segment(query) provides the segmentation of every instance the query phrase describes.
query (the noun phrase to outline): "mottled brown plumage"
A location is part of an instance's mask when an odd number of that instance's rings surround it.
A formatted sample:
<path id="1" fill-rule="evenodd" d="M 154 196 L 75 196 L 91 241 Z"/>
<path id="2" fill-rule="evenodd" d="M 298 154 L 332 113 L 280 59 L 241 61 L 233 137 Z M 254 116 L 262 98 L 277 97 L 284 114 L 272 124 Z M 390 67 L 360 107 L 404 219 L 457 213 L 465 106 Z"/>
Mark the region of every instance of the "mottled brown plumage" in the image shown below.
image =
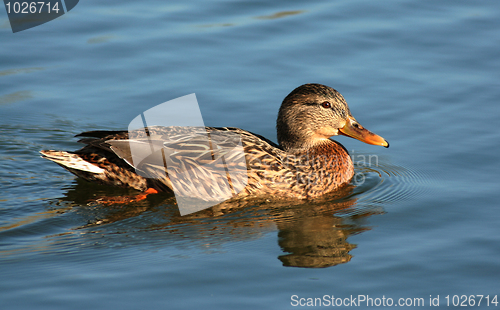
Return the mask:
<path id="1" fill-rule="evenodd" d="M 329 138 L 339 134 L 350 136 L 370 144 L 389 146 L 385 140 L 363 128 L 353 117 L 342 95 L 332 88 L 318 84 L 305 84 L 292 91 L 284 100 L 279 111 L 277 125 L 279 146 L 259 135 L 237 128 L 212 128 L 150 127 L 131 138 L 126 131 L 101 131 L 85 132 L 79 135 L 86 146 L 76 152 L 42 151 L 44 157 L 57 163 L 78 176 L 90 181 L 119 186 L 130 187 L 143 191 L 150 187 L 160 191 L 172 191 L 172 178 L 183 185 L 175 189 L 177 194 L 208 200 L 227 195 L 228 188 L 224 186 L 228 176 L 225 169 L 209 169 L 205 164 L 218 157 L 224 156 L 226 162 L 237 166 L 232 168 L 247 172 L 247 183 L 241 186 L 242 190 L 236 197 L 271 195 L 304 199 L 318 197 L 350 182 L 354 173 L 353 164 L 347 150 L 339 143 Z M 146 142 L 176 150 L 169 157 L 169 172 L 153 158 L 147 158 L 139 164 L 134 164 L 130 149 L 146 146 Z M 225 152 L 236 144 L 231 136 L 240 138 L 244 152 Z M 207 132 L 211 139 L 224 148 L 216 150 L 206 145 Z M 233 178 L 231 189 L 238 188 L 238 180 Z M 206 184 L 207 176 L 217 181 Z M 185 174 L 181 171 L 189 171 L 190 179 Z"/>

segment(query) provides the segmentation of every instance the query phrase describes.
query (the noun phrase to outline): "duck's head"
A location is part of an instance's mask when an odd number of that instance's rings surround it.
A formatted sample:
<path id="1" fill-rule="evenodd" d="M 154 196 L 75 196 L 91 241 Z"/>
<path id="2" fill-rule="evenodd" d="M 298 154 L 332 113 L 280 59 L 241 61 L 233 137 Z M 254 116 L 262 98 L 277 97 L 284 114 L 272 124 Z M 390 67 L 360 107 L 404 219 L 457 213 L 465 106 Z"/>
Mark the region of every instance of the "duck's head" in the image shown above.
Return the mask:
<path id="1" fill-rule="evenodd" d="M 352 115 L 346 102 L 342 95 L 333 88 L 319 84 L 305 84 L 292 91 L 284 100 L 280 108 L 277 121 L 277 127 L 278 141 L 280 145 L 285 151 L 296 152 L 308 149 L 328 141 L 330 137 L 338 135 L 345 135 L 359 140 L 369 144 L 378 145 L 389 147 L 389 143 L 384 139 L 361 126 Z"/>

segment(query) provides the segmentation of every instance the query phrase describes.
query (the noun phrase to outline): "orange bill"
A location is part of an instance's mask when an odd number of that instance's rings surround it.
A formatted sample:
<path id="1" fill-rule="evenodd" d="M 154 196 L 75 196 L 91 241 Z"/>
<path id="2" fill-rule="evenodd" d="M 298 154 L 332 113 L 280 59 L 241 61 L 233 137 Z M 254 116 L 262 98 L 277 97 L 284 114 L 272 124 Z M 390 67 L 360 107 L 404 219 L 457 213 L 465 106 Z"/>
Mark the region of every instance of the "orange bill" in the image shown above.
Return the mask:
<path id="1" fill-rule="evenodd" d="M 373 133 L 362 126 L 353 118 L 349 117 L 344 127 L 339 129 L 339 133 L 343 135 L 348 136 L 352 138 L 357 139 L 368 144 L 376 145 L 380 145 L 389 148 L 389 143 L 385 139 L 380 136 Z"/>

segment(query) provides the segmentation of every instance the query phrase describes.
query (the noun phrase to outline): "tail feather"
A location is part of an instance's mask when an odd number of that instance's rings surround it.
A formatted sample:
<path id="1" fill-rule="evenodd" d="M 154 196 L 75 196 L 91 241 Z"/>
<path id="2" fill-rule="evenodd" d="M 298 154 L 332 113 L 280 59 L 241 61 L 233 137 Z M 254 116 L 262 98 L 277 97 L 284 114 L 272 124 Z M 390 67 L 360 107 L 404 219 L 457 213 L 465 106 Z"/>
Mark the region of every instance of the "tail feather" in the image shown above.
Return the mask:
<path id="1" fill-rule="evenodd" d="M 42 157 L 52 161 L 73 172 L 79 171 L 84 172 L 95 174 L 104 174 L 105 170 L 93 164 L 86 161 L 77 155 L 63 151 L 43 150 L 39 152 L 42 154 Z"/>

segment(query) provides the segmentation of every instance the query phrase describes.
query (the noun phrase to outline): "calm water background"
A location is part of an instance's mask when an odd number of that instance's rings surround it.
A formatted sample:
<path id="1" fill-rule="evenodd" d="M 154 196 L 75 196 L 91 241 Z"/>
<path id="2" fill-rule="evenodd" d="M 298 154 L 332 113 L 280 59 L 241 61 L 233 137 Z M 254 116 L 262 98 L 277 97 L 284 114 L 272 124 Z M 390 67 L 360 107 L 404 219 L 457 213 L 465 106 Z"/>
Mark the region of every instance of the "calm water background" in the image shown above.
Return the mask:
<path id="1" fill-rule="evenodd" d="M 500 132 L 496 127 L 500 113 L 500 1 L 258 1 L 238 2 L 216 1 L 126 1 L 114 2 L 83 0 L 67 15 L 41 26 L 12 34 L 5 10 L 0 8 L 0 301 L 1 309 L 291 309 L 291 296 L 308 297 L 364 295 L 375 298 L 423 298 L 428 307 L 430 294 L 445 306 L 445 295 L 500 295 L 499 145 Z M 322 83 L 338 89 L 347 100 L 355 117 L 366 127 L 386 138 L 392 145 L 388 150 L 343 137 L 338 138 L 356 156 L 378 155 L 378 166 L 356 168 L 367 178 L 338 197 L 297 206 L 266 203 L 221 216 L 179 219 L 170 198 L 160 196 L 136 205 L 106 207 L 87 202 L 100 195 L 119 195 L 127 192 L 81 182 L 56 165 L 37 156 L 40 149 L 74 150 L 80 147 L 72 136 L 84 130 L 124 129 L 137 114 L 165 101 L 196 92 L 206 125 L 242 127 L 275 140 L 275 118 L 282 99 L 295 87 L 308 82 Z"/>

